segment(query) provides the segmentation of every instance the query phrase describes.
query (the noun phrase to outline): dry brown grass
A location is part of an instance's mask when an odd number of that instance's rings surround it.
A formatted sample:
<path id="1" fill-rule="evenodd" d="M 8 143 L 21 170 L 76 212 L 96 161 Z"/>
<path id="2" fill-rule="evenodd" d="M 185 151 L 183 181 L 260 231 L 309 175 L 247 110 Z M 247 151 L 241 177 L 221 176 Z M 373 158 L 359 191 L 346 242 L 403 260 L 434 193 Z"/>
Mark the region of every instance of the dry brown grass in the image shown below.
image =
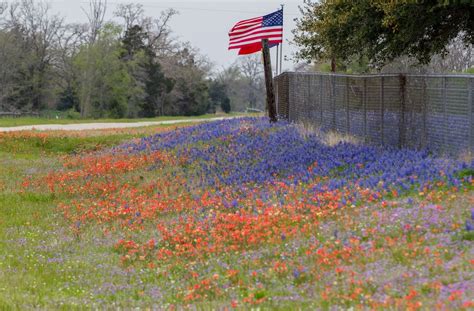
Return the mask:
<path id="1" fill-rule="evenodd" d="M 335 131 L 326 132 L 322 131 L 320 127 L 307 123 L 306 123 L 296 125 L 298 130 L 303 137 L 307 138 L 312 137 L 316 137 L 322 141 L 325 144 L 329 146 L 334 146 L 340 143 L 361 144 L 363 139 L 357 137 Z"/>

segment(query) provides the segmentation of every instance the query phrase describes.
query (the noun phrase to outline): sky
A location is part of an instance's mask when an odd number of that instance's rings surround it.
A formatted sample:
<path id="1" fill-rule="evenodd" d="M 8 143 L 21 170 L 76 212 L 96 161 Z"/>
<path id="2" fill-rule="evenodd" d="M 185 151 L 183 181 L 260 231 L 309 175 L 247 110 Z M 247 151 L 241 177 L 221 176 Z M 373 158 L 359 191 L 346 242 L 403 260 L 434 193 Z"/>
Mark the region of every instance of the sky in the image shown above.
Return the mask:
<path id="1" fill-rule="evenodd" d="M 159 16 L 161 11 L 169 8 L 173 8 L 179 11 L 179 15 L 173 17 L 170 25 L 175 35 L 182 41 L 188 41 L 196 47 L 214 63 L 217 69 L 228 66 L 238 59 L 237 50 L 228 51 L 228 32 L 233 25 L 240 20 L 264 15 L 279 9 L 281 4 L 285 5 L 283 54 L 287 57 L 291 57 L 295 50 L 295 46 L 290 46 L 287 42 L 292 40 L 292 31 L 295 27 L 294 19 L 299 16 L 298 6 L 302 4 L 304 0 L 243 0 L 239 1 L 231 0 L 209 0 L 205 1 L 193 0 L 170 1 L 146 0 L 142 1 L 132 0 L 108 0 L 108 18 L 112 18 L 112 14 L 118 3 L 142 3 L 146 16 Z M 88 8 L 88 0 L 51 0 L 52 11 L 59 13 L 66 18 L 66 22 L 85 22 L 86 18 L 81 7 Z M 283 70 L 293 68 L 293 62 L 284 60 Z M 272 62 L 275 62 L 275 49 L 272 49 Z"/>

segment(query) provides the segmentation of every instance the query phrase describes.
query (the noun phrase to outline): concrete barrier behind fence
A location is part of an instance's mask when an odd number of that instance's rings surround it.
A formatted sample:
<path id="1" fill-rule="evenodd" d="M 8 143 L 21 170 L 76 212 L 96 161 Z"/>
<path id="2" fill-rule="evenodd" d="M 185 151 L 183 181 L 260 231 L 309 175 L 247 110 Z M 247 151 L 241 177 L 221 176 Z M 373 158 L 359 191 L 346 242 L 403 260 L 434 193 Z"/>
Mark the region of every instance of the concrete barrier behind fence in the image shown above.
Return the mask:
<path id="1" fill-rule="evenodd" d="M 287 72 L 275 77 L 275 87 L 277 95 L 277 108 L 279 116 L 293 122 L 306 123 L 320 127 L 324 130 L 330 130 L 361 137 L 368 143 L 420 149 L 427 148 L 434 151 L 446 153 L 474 152 L 474 75 L 399 75 L 395 74 L 375 75 L 351 75 L 312 73 L 299 73 Z"/>

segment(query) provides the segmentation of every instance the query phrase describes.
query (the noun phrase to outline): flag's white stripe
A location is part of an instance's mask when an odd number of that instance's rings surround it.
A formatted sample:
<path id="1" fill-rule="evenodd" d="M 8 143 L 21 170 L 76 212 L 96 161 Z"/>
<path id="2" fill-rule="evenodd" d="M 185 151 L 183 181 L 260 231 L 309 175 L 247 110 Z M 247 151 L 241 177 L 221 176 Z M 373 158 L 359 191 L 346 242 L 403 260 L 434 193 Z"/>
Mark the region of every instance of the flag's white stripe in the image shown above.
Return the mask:
<path id="1" fill-rule="evenodd" d="M 229 45 L 229 49 L 243 47 L 250 44 L 257 43 L 262 41 L 262 39 L 256 39 L 254 40 L 246 41 L 241 43 L 233 44 Z M 282 41 L 282 36 L 276 36 L 274 37 L 269 37 L 265 39 L 268 39 L 270 41 Z"/>
<path id="2" fill-rule="evenodd" d="M 250 31 L 247 33 L 238 35 L 230 36 L 230 41 L 240 40 L 245 38 L 247 37 L 251 37 L 252 35 L 260 32 L 263 33 L 266 31 L 269 32 L 274 32 L 278 31 L 282 32 L 283 31 L 283 27 L 281 26 L 272 26 L 274 27 L 269 27 L 254 29 Z"/>

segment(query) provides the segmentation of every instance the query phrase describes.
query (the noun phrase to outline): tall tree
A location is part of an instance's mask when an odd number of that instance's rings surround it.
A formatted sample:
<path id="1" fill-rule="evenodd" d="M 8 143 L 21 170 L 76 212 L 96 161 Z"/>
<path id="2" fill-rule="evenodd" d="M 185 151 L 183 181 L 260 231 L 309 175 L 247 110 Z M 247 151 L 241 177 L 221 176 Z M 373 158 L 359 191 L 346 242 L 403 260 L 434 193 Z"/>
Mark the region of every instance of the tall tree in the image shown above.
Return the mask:
<path id="1" fill-rule="evenodd" d="M 96 71 L 94 67 L 94 61 L 88 51 L 89 48 L 92 53 L 92 48 L 96 42 L 105 22 L 105 16 L 107 9 L 107 0 L 89 0 L 89 6 L 88 10 L 84 9 L 83 10 L 88 19 L 87 30 L 88 28 L 86 49 L 82 48 L 82 53 L 86 55 L 84 61 L 86 65 L 81 72 L 81 89 L 79 93 L 81 98 L 80 110 L 82 118 L 88 116 L 92 107 L 92 99 L 91 95 L 94 87 L 93 82 Z"/>
<path id="2" fill-rule="evenodd" d="M 222 111 L 226 113 L 230 113 L 231 110 L 230 99 L 227 92 L 227 86 L 223 83 L 217 80 L 212 80 L 210 81 L 209 92 L 209 97 L 212 103 L 212 108 L 214 113 L 215 111 L 215 107 L 220 107 Z"/>
<path id="3" fill-rule="evenodd" d="M 0 31 L 0 85 L 0 111 L 11 111 L 19 108 L 17 100 L 12 103 L 13 91 L 17 88 L 16 83 L 18 82 L 18 78 L 20 74 L 21 62 L 21 58 L 19 57 L 23 52 L 21 43 L 22 43 L 16 35 L 10 31 Z"/>
<path id="4" fill-rule="evenodd" d="M 465 44 L 474 44 L 474 11 L 471 1 L 467 0 L 455 1 L 380 1 L 368 0 L 346 1 L 334 1 L 324 0 L 316 2 L 305 0 L 305 4 L 301 9 L 303 16 L 297 20 L 297 28 L 295 32 L 295 42 L 301 49 L 298 54 L 300 58 L 308 60 L 336 58 L 346 60 L 356 55 L 366 55 L 372 63 L 380 66 L 400 56 L 405 55 L 416 58 L 420 63 L 428 63 L 433 55 L 438 54 L 444 55 L 448 44 L 459 35 Z"/>
<path id="5" fill-rule="evenodd" d="M 161 68 L 161 64 L 151 57 L 149 57 L 146 69 L 145 92 L 146 96 L 141 106 L 142 114 L 147 117 L 161 116 L 165 114 L 164 108 L 166 97 L 173 89 L 175 84 L 175 81 L 165 76 Z"/>
<path id="6" fill-rule="evenodd" d="M 129 63 L 134 60 L 138 63 L 138 67 L 129 67 L 133 70 L 131 73 L 137 82 L 143 85 L 144 98 L 141 100 L 139 105 L 141 109 L 140 115 L 147 117 L 151 117 L 164 114 L 164 103 L 165 95 L 169 93 L 173 88 L 174 84 L 173 80 L 166 77 L 162 70 L 152 46 L 148 44 L 148 34 L 144 31 L 142 27 L 138 25 L 134 25 L 127 30 L 122 41 L 123 47 L 123 54 L 122 58 L 125 62 Z"/>
<path id="7" fill-rule="evenodd" d="M 15 84 L 15 91 L 11 98 L 17 105 L 23 107 L 31 104 L 31 108 L 35 110 L 43 108 L 48 104 L 48 100 L 52 95 L 50 92 L 51 88 L 49 84 L 52 80 L 51 67 L 56 60 L 54 51 L 56 48 L 57 38 L 63 26 L 63 19 L 57 15 L 50 15 L 50 7 L 48 3 L 42 1 L 22 0 L 23 1 L 13 3 L 10 7 L 10 17 L 6 25 L 11 34 L 15 35 L 22 48 L 21 59 L 22 59 L 19 73 L 16 77 Z"/>
<path id="8" fill-rule="evenodd" d="M 211 68 L 209 62 L 198 54 L 197 50 L 193 49 L 190 45 L 186 43 L 175 49 L 173 53 L 159 55 L 160 63 L 166 76 L 174 80 L 175 84 L 171 93 L 167 96 L 164 108 L 164 113 L 168 115 L 198 115 L 208 112 L 211 107 L 211 103 L 208 94 L 208 80 L 210 69 Z"/>
<path id="9" fill-rule="evenodd" d="M 133 83 L 133 79 L 129 74 L 126 65 L 122 62 L 120 57 L 124 51 L 119 40 L 120 28 L 108 22 L 99 33 L 94 44 L 84 46 L 75 59 L 76 70 L 83 72 L 94 73 L 90 76 L 90 80 L 79 80 L 80 98 L 81 102 L 89 97 L 91 101 L 85 116 L 90 117 L 109 117 L 118 118 L 126 116 L 128 111 L 128 100 L 135 89 Z"/>

